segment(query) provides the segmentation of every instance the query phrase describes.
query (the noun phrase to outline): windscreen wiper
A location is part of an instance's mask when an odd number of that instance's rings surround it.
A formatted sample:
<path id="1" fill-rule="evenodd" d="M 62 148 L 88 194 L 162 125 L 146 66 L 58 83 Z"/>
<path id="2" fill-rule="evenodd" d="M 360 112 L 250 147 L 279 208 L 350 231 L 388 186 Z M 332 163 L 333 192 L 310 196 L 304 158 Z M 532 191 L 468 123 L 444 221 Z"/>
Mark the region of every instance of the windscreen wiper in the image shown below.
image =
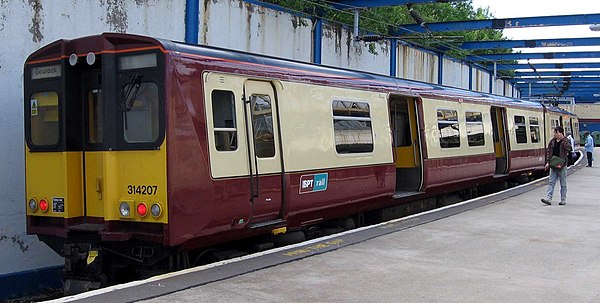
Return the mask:
<path id="1" fill-rule="evenodd" d="M 120 107 L 121 112 L 126 112 L 130 111 L 133 106 L 133 103 L 139 92 L 141 85 L 141 74 L 135 74 L 130 77 L 130 81 L 124 86 L 122 96 L 122 101 Z"/>

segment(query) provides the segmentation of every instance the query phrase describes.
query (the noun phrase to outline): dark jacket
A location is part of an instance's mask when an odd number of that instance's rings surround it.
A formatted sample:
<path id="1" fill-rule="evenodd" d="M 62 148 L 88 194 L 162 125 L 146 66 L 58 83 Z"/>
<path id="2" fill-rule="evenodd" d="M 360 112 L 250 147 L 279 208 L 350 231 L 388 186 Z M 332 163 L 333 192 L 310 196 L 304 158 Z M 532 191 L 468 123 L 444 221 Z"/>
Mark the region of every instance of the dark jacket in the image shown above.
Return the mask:
<path id="1" fill-rule="evenodd" d="M 566 160 L 568 159 L 568 155 L 571 151 L 571 146 L 569 141 L 566 137 L 562 139 L 559 152 L 561 158 L 565 159 Z M 553 154 L 553 150 L 555 145 L 558 141 L 554 138 L 552 138 L 552 139 L 549 143 L 546 152 L 546 163 L 548 163 Z"/>

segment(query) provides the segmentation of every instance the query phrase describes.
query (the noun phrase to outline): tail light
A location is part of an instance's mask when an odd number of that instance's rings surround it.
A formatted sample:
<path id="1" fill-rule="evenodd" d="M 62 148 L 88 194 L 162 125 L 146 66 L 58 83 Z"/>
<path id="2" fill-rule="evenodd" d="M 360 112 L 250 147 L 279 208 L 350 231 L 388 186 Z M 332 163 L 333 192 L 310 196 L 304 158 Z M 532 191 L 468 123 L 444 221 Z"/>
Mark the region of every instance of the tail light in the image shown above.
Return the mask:
<path id="1" fill-rule="evenodd" d="M 46 212 L 48 210 L 49 206 L 48 202 L 44 199 L 41 199 L 39 205 L 40 209 L 42 212 Z"/>
<path id="2" fill-rule="evenodd" d="M 139 216 L 144 217 L 147 215 L 147 208 L 146 204 L 142 202 L 138 204 L 136 209 Z"/>

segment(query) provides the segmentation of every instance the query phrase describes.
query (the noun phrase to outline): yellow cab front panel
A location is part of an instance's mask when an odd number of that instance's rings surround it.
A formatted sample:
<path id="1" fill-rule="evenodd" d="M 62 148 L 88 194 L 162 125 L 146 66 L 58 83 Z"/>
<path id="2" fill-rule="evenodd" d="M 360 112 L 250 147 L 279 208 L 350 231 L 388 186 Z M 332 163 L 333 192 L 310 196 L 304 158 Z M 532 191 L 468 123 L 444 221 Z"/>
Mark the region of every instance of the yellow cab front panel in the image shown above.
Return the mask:
<path id="1" fill-rule="evenodd" d="M 26 184 L 26 204 L 29 233 L 66 237 L 70 231 L 93 231 L 104 236 L 132 231 L 141 233 L 150 230 L 160 237 L 163 225 L 168 221 L 165 121 L 164 54 L 161 48 L 151 41 L 136 41 L 131 46 L 121 39 L 111 40 L 110 34 L 73 40 L 60 40 L 43 48 L 29 57 L 25 65 L 24 88 Z M 145 223 L 135 226 L 126 222 Z"/>

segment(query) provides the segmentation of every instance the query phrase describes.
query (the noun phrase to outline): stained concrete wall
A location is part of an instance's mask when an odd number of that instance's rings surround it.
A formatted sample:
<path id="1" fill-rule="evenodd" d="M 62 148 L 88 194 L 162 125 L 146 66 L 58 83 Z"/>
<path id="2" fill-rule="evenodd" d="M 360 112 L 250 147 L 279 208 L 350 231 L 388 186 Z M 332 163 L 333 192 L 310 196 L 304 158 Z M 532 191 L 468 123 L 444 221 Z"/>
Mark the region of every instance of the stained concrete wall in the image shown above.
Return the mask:
<path id="1" fill-rule="evenodd" d="M 24 165 L 22 72 L 24 60 L 30 53 L 47 44 L 61 38 L 67 39 L 109 31 L 134 33 L 181 41 L 185 38 L 185 0 L 0 0 L 0 98 L 0 166 L 2 173 L 0 180 L 0 275 L 15 272 L 61 264 L 61 259 L 33 237 L 25 235 Z M 255 6 L 239 0 L 200 0 L 199 29 L 199 42 L 206 44 L 288 58 L 308 62 L 312 61 L 312 20 Z M 387 75 L 390 70 L 389 43 L 353 44 L 351 30 L 334 24 L 325 24 L 323 28 L 322 51 L 322 64 L 362 70 Z M 398 48 L 397 73 L 399 77 L 437 83 L 438 75 L 438 56 L 400 44 Z M 445 62 L 446 70 L 444 77 L 446 84 L 468 88 L 468 73 L 464 65 L 454 62 Z M 489 73 L 474 70 L 473 87 L 481 91 L 489 91 Z"/>

